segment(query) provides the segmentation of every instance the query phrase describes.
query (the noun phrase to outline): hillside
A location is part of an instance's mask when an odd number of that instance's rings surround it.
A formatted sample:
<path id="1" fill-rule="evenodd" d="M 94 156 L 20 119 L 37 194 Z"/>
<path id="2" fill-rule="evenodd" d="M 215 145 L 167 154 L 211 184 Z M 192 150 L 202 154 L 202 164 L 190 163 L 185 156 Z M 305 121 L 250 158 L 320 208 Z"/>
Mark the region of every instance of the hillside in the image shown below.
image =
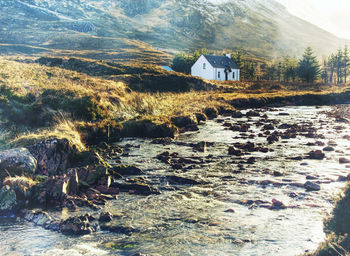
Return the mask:
<path id="1" fill-rule="evenodd" d="M 306 46 L 310 45 L 314 47 L 319 54 L 327 54 L 346 42 L 313 25 L 293 16 L 281 5 L 273 0 L 197 0 L 193 1 L 157 0 L 126 0 L 116 1 L 98 0 L 94 1 L 90 0 L 83 1 L 77 0 L 68 1 L 48 0 L 15 0 L 0 2 L 0 50 L 2 54 L 10 54 L 23 53 L 36 54 L 71 55 L 99 59 L 106 59 L 122 61 L 129 61 L 135 59 L 141 60 L 145 63 L 167 64 L 170 58 L 165 52 L 171 53 L 175 50 L 191 50 L 203 47 L 215 50 L 243 48 L 258 56 L 265 57 L 287 54 L 300 54 Z"/>

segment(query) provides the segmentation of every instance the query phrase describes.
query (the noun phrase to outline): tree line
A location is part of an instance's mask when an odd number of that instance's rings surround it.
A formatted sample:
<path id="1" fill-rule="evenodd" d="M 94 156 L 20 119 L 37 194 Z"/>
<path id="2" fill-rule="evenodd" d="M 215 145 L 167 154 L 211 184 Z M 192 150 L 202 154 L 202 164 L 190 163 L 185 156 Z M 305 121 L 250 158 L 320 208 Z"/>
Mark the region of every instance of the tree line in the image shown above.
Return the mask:
<path id="1" fill-rule="evenodd" d="M 286 56 L 270 64 L 260 63 L 258 61 L 247 58 L 242 51 L 238 51 L 231 53 L 231 57 L 241 70 L 241 79 L 250 81 L 259 80 L 271 80 L 287 82 L 295 82 L 300 81 L 309 83 L 313 83 L 316 81 L 321 81 L 324 83 L 336 84 L 347 83 L 350 72 L 350 53 L 348 48 L 346 45 L 344 49 L 340 49 L 326 58 L 321 65 L 311 47 L 307 47 L 302 55 L 299 59 L 294 56 Z M 176 71 L 190 74 L 192 65 L 195 63 L 202 54 L 209 54 L 208 49 L 202 49 L 186 54 L 184 53 L 178 54 L 173 58 L 172 68 Z"/>

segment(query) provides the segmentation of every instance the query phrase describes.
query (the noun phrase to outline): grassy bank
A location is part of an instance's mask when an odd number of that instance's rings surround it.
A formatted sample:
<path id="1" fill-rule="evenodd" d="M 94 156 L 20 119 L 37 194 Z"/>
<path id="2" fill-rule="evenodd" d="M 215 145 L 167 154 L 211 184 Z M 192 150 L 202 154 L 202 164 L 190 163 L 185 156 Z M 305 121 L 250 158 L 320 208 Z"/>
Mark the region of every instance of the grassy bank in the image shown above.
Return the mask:
<path id="1" fill-rule="evenodd" d="M 181 116 L 187 116 L 197 122 L 196 117 L 206 113 L 206 109 L 211 108 L 218 110 L 229 110 L 235 107 L 257 107 L 269 104 L 297 104 L 312 99 L 312 104 L 322 103 L 330 100 L 330 94 L 336 102 L 347 89 L 318 86 L 314 87 L 305 85 L 297 90 L 295 85 L 284 85 L 276 82 L 232 83 L 216 83 L 174 72 L 170 73 L 154 65 L 118 63 L 78 58 L 42 57 L 38 59 L 26 58 L 0 58 L 0 114 L 2 118 L 0 144 L 1 148 L 19 146 L 50 138 L 65 138 L 79 148 L 83 148 L 87 142 L 95 143 L 97 139 L 133 135 L 139 131 L 147 130 L 151 134 L 155 133 L 161 136 L 175 135 L 178 127 L 174 127 L 172 117 Z"/>
<path id="2" fill-rule="evenodd" d="M 350 229 L 350 185 L 348 184 L 341 195 L 340 194 L 333 211 L 331 217 L 325 221 L 324 230 L 327 235 L 326 239 L 319 247 L 315 252 L 309 253 L 305 255 L 310 256 L 345 256 L 350 255 L 350 239 L 349 235 Z"/>

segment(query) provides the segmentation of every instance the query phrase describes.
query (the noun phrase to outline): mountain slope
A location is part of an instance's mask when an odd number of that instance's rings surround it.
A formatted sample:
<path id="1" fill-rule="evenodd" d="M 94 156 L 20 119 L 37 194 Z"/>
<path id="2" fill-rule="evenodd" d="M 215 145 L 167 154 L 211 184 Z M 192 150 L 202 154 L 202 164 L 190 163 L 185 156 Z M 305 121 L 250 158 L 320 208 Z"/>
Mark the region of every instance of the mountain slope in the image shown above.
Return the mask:
<path id="1" fill-rule="evenodd" d="M 205 47 L 213 50 L 232 49 L 245 49 L 259 56 L 268 57 L 285 54 L 300 54 L 306 46 L 312 45 L 319 54 L 327 54 L 346 42 L 337 38 L 333 35 L 309 23 L 293 16 L 281 5 L 273 0 L 195 0 L 191 1 L 179 0 L 121 0 L 117 1 L 105 0 L 13 0 L 0 2 L 0 50 L 8 52 L 25 52 L 29 49 L 14 48 L 12 44 L 22 44 L 41 48 L 30 48 L 30 52 L 49 52 L 53 49 L 80 51 L 101 51 L 96 53 L 96 58 L 108 58 L 124 60 L 141 57 L 136 54 L 147 50 L 150 55 L 158 51 L 148 45 L 165 49 L 184 50 Z M 166 62 L 168 57 L 162 56 L 162 62 Z M 138 45 L 138 40 L 148 44 Z M 108 54 L 115 52 L 114 57 Z"/>

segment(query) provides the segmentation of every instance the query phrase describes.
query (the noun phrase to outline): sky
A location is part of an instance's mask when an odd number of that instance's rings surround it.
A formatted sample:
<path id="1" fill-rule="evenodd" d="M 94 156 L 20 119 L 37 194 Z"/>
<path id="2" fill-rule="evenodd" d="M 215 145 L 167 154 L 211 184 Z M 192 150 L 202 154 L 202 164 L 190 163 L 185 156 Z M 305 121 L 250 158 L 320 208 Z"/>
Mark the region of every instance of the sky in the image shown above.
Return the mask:
<path id="1" fill-rule="evenodd" d="M 345 38 L 350 39 L 350 0 L 276 0 L 286 6 L 290 13 L 314 24 L 332 33 L 341 38 Z"/>

